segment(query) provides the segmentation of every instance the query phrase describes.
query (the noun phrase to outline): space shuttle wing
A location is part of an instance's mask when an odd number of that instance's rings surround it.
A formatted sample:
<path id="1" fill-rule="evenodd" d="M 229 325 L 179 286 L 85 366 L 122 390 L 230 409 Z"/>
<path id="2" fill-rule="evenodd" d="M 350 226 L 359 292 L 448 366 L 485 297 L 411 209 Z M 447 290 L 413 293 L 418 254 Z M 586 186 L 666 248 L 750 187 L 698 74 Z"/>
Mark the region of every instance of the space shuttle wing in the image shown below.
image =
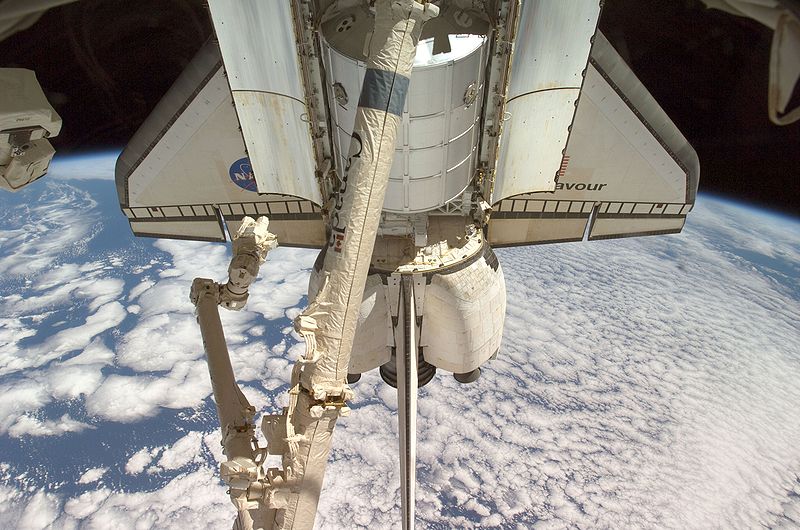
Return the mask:
<path id="1" fill-rule="evenodd" d="M 144 236 L 209 241 L 225 241 L 225 227 L 231 233 L 235 232 L 244 216 L 268 215 L 271 221 L 270 230 L 278 236 L 281 246 L 320 247 L 326 239 L 319 205 L 308 198 L 291 194 L 278 188 L 277 192 L 259 193 L 242 136 L 219 49 L 215 43 L 209 42 L 197 54 L 133 137 L 118 159 L 116 167 L 116 185 L 122 209 L 136 235 Z"/>
<path id="2" fill-rule="evenodd" d="M 695 151 L 602 34 L 598 30 L 592 49 L 581 94 L 553 192 L 526 193 L 506 198 L 493 205 L 488 237 L 494 246 L 503 246 L 601 239 L 680 232 L 695 200 L 699 176 L 699 164 Z"/>

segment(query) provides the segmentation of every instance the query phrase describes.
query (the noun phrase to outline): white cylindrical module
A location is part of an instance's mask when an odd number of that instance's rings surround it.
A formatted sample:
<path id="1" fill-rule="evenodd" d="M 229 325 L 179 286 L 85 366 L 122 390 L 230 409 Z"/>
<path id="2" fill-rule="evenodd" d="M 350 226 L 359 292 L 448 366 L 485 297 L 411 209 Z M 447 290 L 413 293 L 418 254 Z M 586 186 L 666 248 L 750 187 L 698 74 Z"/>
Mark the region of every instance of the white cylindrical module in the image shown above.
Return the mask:
<path id="1" fill-rule="evenodd" d="M 483 99 L 484 73 L 488 50 L 488 40 L 485 36 L 450 34 L 449 39 L 451 52 L 433 54 L 434 38 L 421 40 L 418 45 L 408 93 L 402 116 L 402 125 L 398 135 L 384 207 L 384 211 L 396 213 L 419 213 L 436 209 L 461 196 L 471 181 L 475 168 L 476 149 L 480 135 L 479 121 Z M 326 63 L 332 120 L 335 129 L 334 148 L 341 164 L 345 166 L 361 86 L 366 68 L 365 63 L 338 49 L 323 39 L 323 56 Z"/>

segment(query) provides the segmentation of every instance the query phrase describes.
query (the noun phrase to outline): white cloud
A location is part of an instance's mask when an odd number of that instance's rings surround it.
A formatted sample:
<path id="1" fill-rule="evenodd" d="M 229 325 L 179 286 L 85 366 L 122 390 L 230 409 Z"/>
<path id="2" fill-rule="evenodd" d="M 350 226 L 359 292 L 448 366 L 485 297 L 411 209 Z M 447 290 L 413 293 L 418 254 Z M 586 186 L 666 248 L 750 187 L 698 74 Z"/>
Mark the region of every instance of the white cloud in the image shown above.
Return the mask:
<path id="1" fill-rule="evenodd" d="M 43 530 L 50 527 L 57 518 L 61 507 L 61 503 L 56 495 L 51 494 L 39 491 L 28 501 L 20 519 L 14 524 L 19 528 L 23 528 L 27 530 Z"/>
<path id="2" fill-rule="evenodd" d="M 11 382 L 0 385 L 0 434 L 5 434 L 12 425 L 14 425 L 19 418 L 29 411 L 35 410 L 47 403 L 49 399 L 46 389 L 34 381 L 25 379 L 21 381 Z"/>
<path id="3" fill-rule="evenodd" d="M 81 297 L 90 301 L 88 307 L 89 311 L 94 311 L 102 306 L 120 299 L 124 286 L 124 282 L 122 279 L 105 277 L 96 279 L 87 285 L 83 285 L 77 290 L 76 294 Z"/>
<path id="4" fill-rule="evenodd" d="M 37 277 L 28 290 L 4 297 L 4 305 L 1 310 L 3 314 L 33 316 L 35 312 L 61 305 L 85 301 L 90 313 L 103 305 L 120 298 L 124 285 L 121 279 L 106 277 L 104 270 L 82 271 L 76 264 L 68 263 L 55 266 Z"/>
<path id="5" fill-rule="evenodd" d="M 25 507 L 25 497 L 23 492 L 16 488 L 2 484 L 0 484 L 0 522 L 8 522 L 9 528 L 13 528 L 20 520 Z"/>
<path id="6" fill-rule="evenodd" d="M 94 483 L 98 481 L 105 475 L 108 470 L 108 467 L 95 467 L 87 470 L 82 474 L 78 480 L 78 484 L 89 484 Z"/>
<path id="7" fill-rule="evenodd" d="M 103 380 L 102 368 L 111 362 L 114 354 L 98 339 L 94 339 L 80 354 L 62 361 L 58 361 L 43 369 L 26 371 L 27 377 L 16 379 L 4 384 L 0 381 L 0 434 L 7 432 L 14 437 L 59 435 L 68 432 L 80 432 L 93 426 L 76 420 L 66 414 L 51 420 L 41 417 L 41 413 L 31 414 L 55 400 L 70 400 L 91 394 L 98 388 Z"/>
<path id="8" fill-rule="evenodd" d="M 114 357 L 114 353 L 98 338 L 95 338 L 80 354 L 60 362 L 60 366 L 91 365 L 106 365 L 111 363 Z"/>
<path id="9" fill-rule="evenodd" d="M 111 494 L 110 490 L 105 487 L 100 489 L 86 492 L 74 498 L 68 500 L 64 505 L 64 514 L 62 515 L 63 527 L 76 526 L 77 522 L 85 520 L 91 517 L 94 512 L 108 499 Z M 72 521 L 72 525 L 68 524 L 67 521 Z M 123 528 L 118 525 L 117 528 Z"/>
<path id="10" fill-rule="evenodd" d="M 120 302 L 113 301 L 99 307 L 95 313 L 87 317 L 83 325 L 63 330 L 47 340 L 45 344 L 51 350 L 60 353 L 73 351 L 84 348 L 88 345 L 95 336 L 120 324 L 127 314 Z"/>
<path id="11" fill-rule="evenodd" d="M 97 203 L 89 193 L 72 186 L 52 183 L 45 183 L 44 189 L 39 189 L 35 202 L 18 206 L 11 215 L 6 216 L 0 242 L 4 248 L 14 248 L 16 252 L 5 252 L 0 255 L 0 273 L 5 278 L 13 278 L 19 276 L 30 276 L 52 267 L 54 256 L 67 257 L 85 254 L 88 242 L 96 235 L 95 224 L 98 220 Z"/>
<path id="12" fill-rule="evenodd" d="M 172 446 L 165 449 L 157 463 L 160 468 L 169 470 L 173 470 L 181 468 L 193 462 L 200 462 L 202 459 L 201 453 L 202 433 L 198 432 L 191 432 L 186 435 L 175 442 Z"/>
<path id="13" fill-rule="evenodd" d="M 61 330 L 37 344 L 20 349 L 19 344 L 23 338 L 31 336 L 28 330 L 19 326 L 17 334 L 12 334 L 6 346 L 5 351 L 0 352 L 0 375 L 7 374 L 42 366 L 70 352 L 81 350 L 89 345 L 95 336 L 119 325 L 127 315 L 123 306 L 117 302 L 109 302 L 99 308 L 85 319 L 83 324 Z"/>
<path id="14" fill-rule="evenodd" d="M 67 433 L 81 432 L 87 429 L 94 429 L 95 427 L 89 424 L 75 420 L 66 414 L 55 420 L 42 420 L 26 414 L 17 417 L 15 422 L 8 430 L 8 434 L 13 437 L 18 438 L 29 436 L 55 436 Z"/>
<path id="15" fill-rule="evenodd" d="M 67 400 L 79 398 L 82 395 L 88 395 L 94 392 L 100 385 L 104 377 L 102 373 L 103 364 L 97 364 L 93 365 L 81 365 L 69 366 L 59 365 L 46 371 L 46 374 L 48 387 L 53 398 L 57 400 Z"/>
<path id="16" fill-rule="evenodd" d="M 228 497 L 212 470 L 204 468 L 197 471 L 178 476 L 162 488 L 152 492 L 126 493 L 103 490 L 82 495 L 66 500 L 64 512 L 56 524 L 66 526 L 80 522 L 82 527 L 93 529 L 118 528 L 225 528 L 230 527 L 234 517 Z"/>
<path id="17" fill-rule="evenodd" d="M 419 406 L 418 515 L 421 527 L 709 527 L 796 526 L 800 509 L 800 453 L 795 440 L 800 439 L 800 330 L 796 283 L 800 273 L 800 229 L 710 200 L 692 213 L 685 235 L 498 251 L 506 274 L 509 296 L 505 338 L 499 357 L 487 365 L 479 382 L 463 387 L 442 373 L 423 391 Z M 228 261 L 226 246 L 164 241 L 155 245 L 171 256 L 138 268 L 130 297 L 142 310 L 127 314 L 117 302 L 121 288 L 110 260 L 92 258 L 88 264 L 52 263 L 59 250 L 45 235 L 17 228 L 8 233 L 14 246 L 28 238 L 51 262 L 33 260 L 35 275 L 23 295 L 8 294 L 0 310 L 0 366 L 25 366 L 0 379 L 0 433 L 34 434 L 76 421 L 69 416 L 46 418 L 41 408 L 54 401 L 77 400 L 98 420 L 134 422 L 170 409 L 195 408 L 202 412 L 211 388 L 188 291 L 195 275 L 224 280 Z M 124 471 L 133 475 L 149 470 L 181 474 L 154 492 L 113 492 L 102 487 L 71 499 L 63 493 L 35 494 L 0 485 L 0 528 L 42 508 L 40 525 L 55 512 L 54 528 L 229 526 L 234 513 L 209 459 L 222 460 L 216 418 L 208 417 L 208 434 L 190 432 L 168 447 L 132 449 Z M 321 502 L 317 528 L 398 526 L 399 467 L 397 461 L 396 397 L 372 372 L 357 384 L 354 414 L 339 422 Z M 244 313 L 222 313 L 234 367 L 253 403 L 272 412 L 282 403 L 291 365 L 302 349 L 284 319 L 297 314 L 315 252 L 280 249 L 270 254 Z M 98 323 L 48 343 L 34 335 L 46 312 L 100 299 Z M 0 273 L 16 274 L 19 262 L 0 257 Z M 79 242 L 91 236 L 90 225 L 69 235 Z M 87 200 L 78 192 L 56 201 Z M 125 318 L 125 332 L 112 329 Z"/>
<path id="18" fill-rule="evenodd" d="M 200 359 L 203 364 L 203 348 L 198 325 L 192 315 L 171 312 L 140 318 L 137 325 L 130 331 L 124 335 L 117 349 L 117 361 L 120 365 L 129 367 L 140 372 L 165 371 L 172 370 L 177 364 Z M 153 337 L 162 337 L 155 346 Z"/>
<path id="19" fill-rule="evenodd" d="M 149 464 L 160 449 L 159 448 L 151 449 L 146 447 L 141 449 L 132 455 L 127 462 L 125 468 L 126 473 L 133 475 L 142 473 Z"/>
<path id="20" fill-rule="evenodd" d="M 212 455 L 216 464 L 218 465 L 226 460 L 223 450 L 221 442 L 222 437 L 219 428 L 203 435 L 203 441 L 205 449 Z"/>
<path id="21" fill-rule="evenodd" d="M 128 300 L 133 301 L 139 296 L 143 293 L 148 290 L 156 284 L 153 281 L 148 279 L 145 279 L 131 289 L 128 294 Z"/>
<path id="22" fill-rule="evenodd" d="M 135 376 L 111 375 L 107 377 L 96 391 L 86 398 L 86 409 L 90 414 L 109 420 L 128 423 L 156 415 L 161 407 L 177 409 L 197 407 L 212 392 L 207 368 L 203 362 L 179 362 L 167 376 Z"/>

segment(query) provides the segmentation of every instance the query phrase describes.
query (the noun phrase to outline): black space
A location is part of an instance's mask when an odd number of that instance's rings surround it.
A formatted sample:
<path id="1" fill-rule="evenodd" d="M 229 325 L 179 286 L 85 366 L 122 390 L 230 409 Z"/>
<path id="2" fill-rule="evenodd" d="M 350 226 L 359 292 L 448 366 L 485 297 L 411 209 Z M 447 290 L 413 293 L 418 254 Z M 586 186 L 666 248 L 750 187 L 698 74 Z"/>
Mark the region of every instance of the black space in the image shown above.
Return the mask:
<path id="1" fill-rule="evenodd" d="M 768 65 L 772 32 L 756 22 L 707 9 L 697 0 L 606 0 L 601 22 L 603 31 L 696 149 L 701 163 L 700 190 L 758 203 L 793 214 L 800 214 L 800 122 L 786 127 L 773 126 L 767 116 Z M 33 69 L 64 123 L 62 132 L 52 143 L 61 154 L 123 146 L 212 31 L 206 8 L 201 0 L 84 0 L 48 11 L 33 27 L 0 43 L 0 67 L 23 67 Z M 800 94 L 796 90 L 793 105 L 800 103 Z"/>

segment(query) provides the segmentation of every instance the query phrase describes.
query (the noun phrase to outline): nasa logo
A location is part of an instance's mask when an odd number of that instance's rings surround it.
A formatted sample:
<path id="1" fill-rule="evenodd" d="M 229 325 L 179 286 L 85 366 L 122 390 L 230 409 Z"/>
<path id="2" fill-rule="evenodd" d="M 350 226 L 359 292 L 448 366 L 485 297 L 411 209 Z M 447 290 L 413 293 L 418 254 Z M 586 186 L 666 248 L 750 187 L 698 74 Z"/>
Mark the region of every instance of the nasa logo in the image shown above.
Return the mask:
<path id="1" fill-rule="evenodd" d="M 562 190 L 589 191 L 600 191 L 609 184 L 604 183 L 602 184 L 592 183 L 566 183 L 558 182 L 556 185 L 556 191 Z"/>
<path id="2" fill-rule="evenodd" d="M 239 187 L 247 191 L 257 192 L 257 185 L 249 158 L 245 157 L 236 161 L 230 166 L 229 175 L 231 181 Z"/>

